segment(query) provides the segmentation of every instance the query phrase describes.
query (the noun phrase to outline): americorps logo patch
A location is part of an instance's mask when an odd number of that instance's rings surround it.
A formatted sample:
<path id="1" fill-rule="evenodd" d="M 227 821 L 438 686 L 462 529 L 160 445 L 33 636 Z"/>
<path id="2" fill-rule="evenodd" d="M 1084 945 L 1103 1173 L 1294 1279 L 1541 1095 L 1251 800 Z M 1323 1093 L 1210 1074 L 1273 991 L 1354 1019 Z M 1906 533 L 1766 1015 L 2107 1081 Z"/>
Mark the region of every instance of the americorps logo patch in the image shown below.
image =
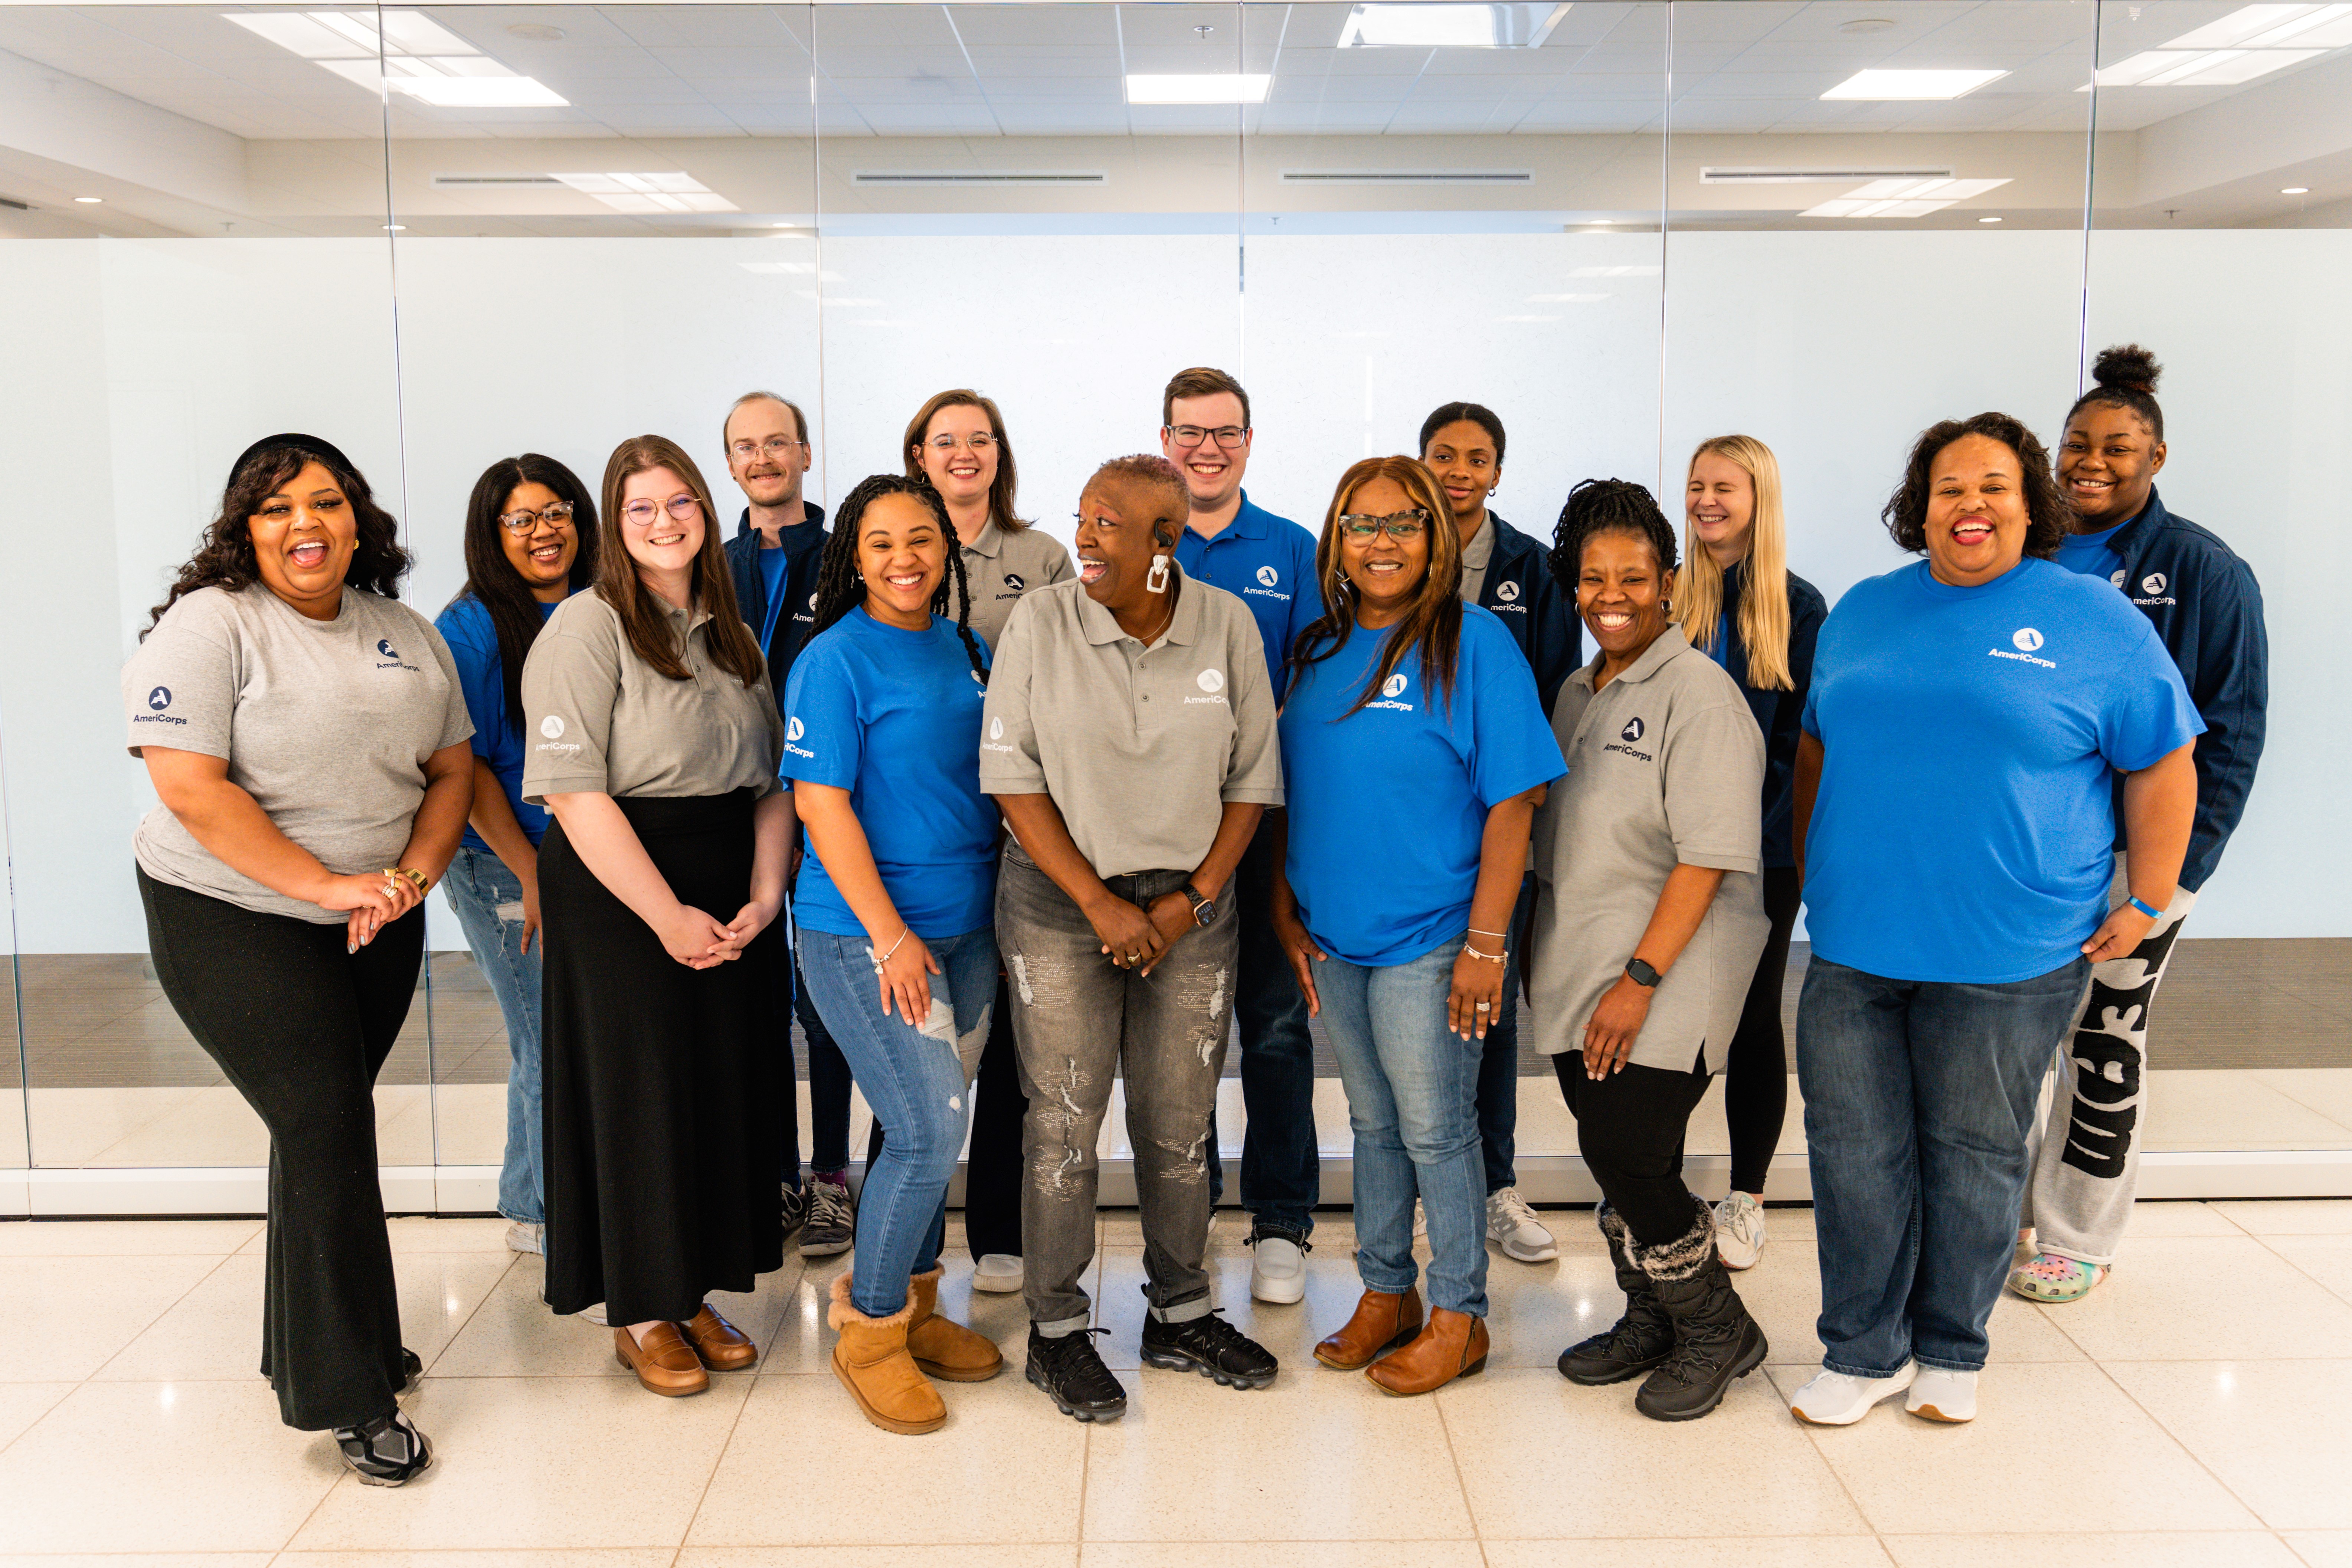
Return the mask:
<path id="1" fill-rule="evenodd" d="M 1638 742 L 1645 733 L 1645 723 L 1639 716 L 1630 719 L 1621 732 L 1621 739 L 1629 743 Z"/>
<path id="2" fill-rule="evenodd" d="M 2044 638 L 2039 631 L 2031 627 L 2021 627 L 2012 635 L 2012 645 L 2020 650 L 2030 653 L 2040 649 L 2044 644 Z"/>
<path id="3" fill-rule="evenodd" d="M 565 721 L 558 715 L 550 714 L 543 719 L 540 726 L 541 735 L 550 740 L 558 740 L 565 733 L 566 728 Z"/>

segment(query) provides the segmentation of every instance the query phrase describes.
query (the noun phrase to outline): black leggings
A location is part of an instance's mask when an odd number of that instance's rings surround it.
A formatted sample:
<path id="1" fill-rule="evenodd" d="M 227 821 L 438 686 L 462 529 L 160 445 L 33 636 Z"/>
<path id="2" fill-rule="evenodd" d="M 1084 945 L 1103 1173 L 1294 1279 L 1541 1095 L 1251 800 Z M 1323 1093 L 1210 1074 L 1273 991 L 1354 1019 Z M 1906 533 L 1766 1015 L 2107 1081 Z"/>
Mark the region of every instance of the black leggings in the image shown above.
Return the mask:
<path id="1" fill-rule="evenodd" d="M 1793 868 L 1767 868 L 1762 874 L 1763 902 L 1770 923 L 1769 935 L 1754 973 L 1737 1030 L 1728 1047 L 1725 1104 L 1731 1152 L 1730 1190 L 1761 1195 L 1784 1123 L 1788 1093 L 1788 1067 L 1782 1016 L 1782 994 L 1788 953 L 1801 892 L 1801 874 Z"/>
<path id="2" fill-rule="evenodd" d="M 307 1431 L 361 1425 L 394 1411 L 403 1377 L 397 1294 L 378 1177 L 373 1084 L 409 1012 L 420 971 L 425 918 L 415 911 L 385 927 L 358 953 L 347 952 L 346 927 L 247 910 L 218 899 L 152 880 L 142 869 L 137 875 L 157 979 L 182 1022 L 264 1122 L 271 1137 L 261 1372 L 273 1384 L 286 1425 Z"/>
<path id="3" fill-rule="evenodd" d="M 1577 1120 L 1580 1152 L 1609 1205 L 1622 1217 L 1636 1242 L 1654 1247 L 1680 1239 L 1693 1229 L 1696 1205 L 1681 1175 L 1687 1119 L 1704 1097 L 1709 1079 L 1702 1059 L 1688 1073 L 1631 1064 L 1598 1082 L 1587 1077 L 1581 1050 L 1569 1050 L 1551 1058 L 1565 1100 Z"/>
<path id="4" fill-rule="evenodd" d="M 974 1082 L 973 1118 L 967 1166 L 964 1212 L 969 1248 L 975 1261 L 988 1254 L 1023 1255 L 1022 1197 L 1026 1173 L 1023 1155 L 1023 1128 L 1028 1103 L 1021 1085 L 1008 984 L 1000 976 L 991 1018 L 991 1030 Z"/>

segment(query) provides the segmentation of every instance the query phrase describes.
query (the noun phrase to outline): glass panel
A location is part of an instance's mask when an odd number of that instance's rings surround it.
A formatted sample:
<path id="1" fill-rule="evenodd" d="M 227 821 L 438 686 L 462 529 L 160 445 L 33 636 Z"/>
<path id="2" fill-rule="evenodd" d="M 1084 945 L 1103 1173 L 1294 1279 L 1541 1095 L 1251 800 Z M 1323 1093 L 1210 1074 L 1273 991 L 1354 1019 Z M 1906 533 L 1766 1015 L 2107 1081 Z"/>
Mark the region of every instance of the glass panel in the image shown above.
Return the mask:
<path id="1" fill-rule="evenodd" d="M 339 58 L 310 59 L 224 5 L 0 6 L 0 93 L 43 110 L 18 121 L 0 165 L 0 295 L 43 307 L 0 311 L 0 458 L 16 474 L 50 476 L 72 495 L 70 528 L 13 527 L 0 579 L 0 707 L 8 714 L 6 775 L 33 1157 L 39 1165 L 258 1166 L 267 1161 L 263 1129 L 160 997 L 147 952 L 128 840 L 154 798 L 140 763 L 126 755 L 118 671 L 216 508 L 231 460 L 259 435 L 308 429 L 342 447 L 395 512 L 402 507 L 378 95 L 347 78 L 357 46 L 313 48 Z"/>
<path id="2" fill-rule="evenodd" d="M 26 1168 L 29 1163 L 29 1142 L 26 1104 L 20 980 L 16 954 L 13 893 L 7 898 L 6 959 L 0 970 L 0 1171 Z M 0 859 L 6 852 L 6 812 L 5 752 L 0 752 Z M 5 1201 L 0 1201 L 0 1214 L 10 1212 Z"/>

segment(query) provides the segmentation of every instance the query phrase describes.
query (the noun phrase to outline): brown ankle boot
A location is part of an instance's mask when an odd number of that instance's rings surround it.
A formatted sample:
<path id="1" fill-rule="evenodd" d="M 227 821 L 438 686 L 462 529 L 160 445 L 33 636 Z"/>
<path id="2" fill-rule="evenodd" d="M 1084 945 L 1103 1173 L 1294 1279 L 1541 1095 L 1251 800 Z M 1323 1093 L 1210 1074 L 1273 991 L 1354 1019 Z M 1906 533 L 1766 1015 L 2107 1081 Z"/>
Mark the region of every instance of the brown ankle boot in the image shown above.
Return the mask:
<path id="1" fill-rule="evenodd" d="M 936 1302 L 943 1268 L 937 1267 L 909 1278 L 909 1302 L 913 1311 L 907 1338 L 908 1352 L 919 1367 L 930 1377 L 954 1382 L 977 1382 L 991 1379 L 1003 1370 L 1003 1359 L 994 1342 L 976 1331 L 937 1314 Z"/>
<path id="2" fill-rule="evenodd" d="M 851 1304 L 852 1274 L 844 1274 L 834 1280 L 828 1321 L 840 1335 L 832 1354 L 833 1370 L 872 1425 L 903 1436 L 935 1432 L 946 1420 L 946 1407 L 908 1352 L 907 1337 L 915 1306 L 912 1297 L 901 1310 L 884 1319 L 868 1318 Z"/>
<path id="3" fill-rule="evenodd" d="M 1458 1377 L 1476 1373 L 1486 1365 L 1490 1343 L 1484 1319 L 1437 1308 L 1420 1334 L 1408 1344 L 1370 1366 L 1365 1375 L 1386 1392 L 1400 1396 L 1431 1393 Z"/>
<path id="4" fill-rule="evenodd" d="M 1348 1322 L 1316 1346 L 1313 1355 L 1324 1365 L 1344 1372 L 1364 1369 L 1382 1353 L 1412 1340 L 1423 1327 L 1423 1309 L 1416 1286 L 1409 1286 L 1402 1294 L 1365 1290 Z"/>

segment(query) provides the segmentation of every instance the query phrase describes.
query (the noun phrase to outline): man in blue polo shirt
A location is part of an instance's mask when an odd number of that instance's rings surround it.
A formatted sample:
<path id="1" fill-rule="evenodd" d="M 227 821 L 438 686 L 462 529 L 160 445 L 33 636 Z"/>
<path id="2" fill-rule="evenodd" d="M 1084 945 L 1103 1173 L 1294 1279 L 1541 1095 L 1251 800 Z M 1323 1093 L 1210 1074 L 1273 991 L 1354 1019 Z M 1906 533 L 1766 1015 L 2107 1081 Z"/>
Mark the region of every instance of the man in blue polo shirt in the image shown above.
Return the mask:
<path id="1" fill-rule="evenodd" d="M 1319 1188 L 1319 1161 L 1314 1114 L 1314 1063 L 1307 1005 L 1272 925 L 1270 904 L 1273 872 L 1272 837 L 1263 826 L 1234 877 L 1241 945 L 1234 1007 L 1241 1044 L 1240 1074 L 1247 1118 L 1240 1186 L 1242 1205 L 1252 1215 L 1253 1296 L 1263 1302 L 1295 1303 L 1304 1297 L 1304 1250 Z M 1190 522 L 1177 549 L 1176 561 L 1187 575 L 1234 593 L 1250 607 L 1259 628 L 1277 702 L 1285 690 L 1285 662 L 1298 635 L 1323 613 L 1316 566 L 1317 539 L 1303 527 L 1251 504 L 1242 488 L 1253 441 L 1248 396 L 1239 383 L 1222 370 L 1199 366 L 1178 373 L 1163 390 L 1162 452 L 1183 476 L 1191 499 Z M 1223 1173 L 1213 1131 L 1210 1151 L 1213 1186 L 1221 1192 Z"/>

